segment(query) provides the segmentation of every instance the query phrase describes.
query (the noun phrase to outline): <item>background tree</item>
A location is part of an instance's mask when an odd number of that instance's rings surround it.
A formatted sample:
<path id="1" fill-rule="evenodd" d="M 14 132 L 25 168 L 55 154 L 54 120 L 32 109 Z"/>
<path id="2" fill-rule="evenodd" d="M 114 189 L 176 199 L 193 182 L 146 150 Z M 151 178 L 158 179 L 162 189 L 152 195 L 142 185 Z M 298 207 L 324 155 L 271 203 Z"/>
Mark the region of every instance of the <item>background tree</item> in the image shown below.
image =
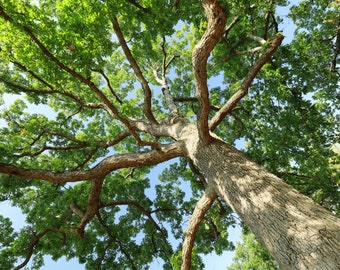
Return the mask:
<path id="1" fill-rule="evenodd" d="M 252 233 L 248 231 L 241 236 L 243 243 L 237 243 L 235 251 L 235 255 L 233 259 L 234 263 L 227 267 L 228 270 L 246 270 L 250 269 L 265 270 L 275 270 L 280 269 L 276 263 L 265 248 L 257 241 L 255 237 Z"/>
<path id="2" fill-rule="evenodd" d="M 279 32 L 281 19 L 275 14 L 276 5 L 286 5 L 285 1 L 258 1 L 250 4 L 246 1 L 140 1 L 129 0 L 107 1 L 2 1 L 0 6 L 1 90 L 4 100 L 7 93 L 18 97 L 16 101 L 2 110 L 0 181 L 1 199 L 10 201 L 27 215 L 27 226 L 15 233 L 8 219 L 1 218 L 1 265 L 7 269 L 24 267 L 33 255 L 33 268 L 38 269 L 43 263 L 43 255 L 50 254 L 54 260 L 64 256 L 68 259 L 76 257 L 90 269 L 143 269 L 156 258 L 163 259 L 165 268 L 203 268 L 199 255 L 214 251 L 218 254 L 233 247 L 227 240 L 227 227 L 235 222 L 233 215 L 234 210 L 266 247 L 282 268 L 301 269 L 308 267 L 335 269 L 339 264 L 340 222 L 333 214 L 339 215 L 339 173 L 332 164 L 339 162 L 331 149 L 338 137 L 337 115 L 339 104 L 337 59 L 339 52 L 339 6 L 336 1 L 302 2 L 292 9 L 291 15 L 298 27 L 297 34 L 290 45 L 281 45 L 284 36 Z M 178 159 L 156 179 L 148 179 L 152 166 L 174 158 Z M 247 157 L 231 146 L 239 139 L 245 140 Z M 293 186 L 329 210 L 314 204 L 312 200 L 296 191 Z M 34 113 L 29 109 L 37 106 L 46 113 Z M 191 212 L 187 230 L 183 234 L 183 226 Z M 191 187 L 190 191 L 183 188 L 183 183 Z"/>

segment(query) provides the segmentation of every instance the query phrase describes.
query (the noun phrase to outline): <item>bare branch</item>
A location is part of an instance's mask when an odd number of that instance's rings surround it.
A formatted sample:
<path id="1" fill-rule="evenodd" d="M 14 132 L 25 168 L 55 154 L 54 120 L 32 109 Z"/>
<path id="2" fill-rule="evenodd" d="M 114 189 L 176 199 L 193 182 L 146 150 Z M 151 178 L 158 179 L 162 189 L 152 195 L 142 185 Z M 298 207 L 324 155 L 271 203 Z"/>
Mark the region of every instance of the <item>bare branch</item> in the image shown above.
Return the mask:
<path id="1" fill-rule="evenodd" d="M 196 205 L 193 213 L 189 221 L 188 227 L 185 233 L 185 237 L 182 248 L 182 261 L 181 270 L 191 270 L 191 256 L 194 243 L 196 235 L 199 225 L 203 219 L 205 214 L 209 209 L 216 198 L 216 194 L 213 190 L 208 187 L 208 188 Z"/>
<path id="2" fill-rule="evenodd" d="M 141 84 L 144 91 L 144 112 L 147 117 L 151 122 L 156 123 L 157 123 L 157 121 L 154 117 L 151 108 L 151 103 L 152 95 L 151 90 L 147 81 L 143 75 L 143 74 L 138 64 L 134 58 L 128 46 L 121 30 L 120 26 L 116 17 L 112 20 L 112 22 L 113 28 L 115 32 L 127 59 L 131 65 L 137 77 Z"/>
<path id="3" fill-rule="evenodd" d="M 174 118 L 179 116 L 178 111 L 178 109 L 174 102 L 173 98 L 170 92 L 168 85 L 167 85 L 165 77 L 164 77 L 161 79 L 158 77 L 157 72 L 158 71 L 154 70 L 154 75 L 158 83 L 162 86 L 162 90 L 164 97 L 165 102 L 170 112 L 170 118 Z"/>
<path id="4" fill-rule="evenodd" d="M 264 45 L 267 41 L 264 39 L 260 37 L 252 35 L 248 34 L 250 35 L 247 35 L 247 38 L 251 39 L 261 44 L 262 45 Z"/>
<path id="5" fill-rule="evenodd" d="M 104 177 L 111 172 L 120 168 L 135 167 L 148 166 L 157 164 L 171 159 L 177 157 L 185 155 L 181 142 L 175 142 L 168 145 L 162 145 L 160 149 L 154 149 L 149 151 L 125 154 L 121 155 L 115 155 L 105 158 L 94 167 L 88 170 L 80 171 L 53 172 L 48 170 L 30 169 L 26 169 L 18 166 L 2 163 L 0 163 L 0 173 L 16 176 L 25 179 L 29 181 L 37 179 L 44 180 L 53 183 L 60 184 L 68 182 L 74 182 L 98 179 Z"/>
<path id="6" fill-rule="evenodd" d="M 268 46 L 262 55 L 255 63 L 244 79 L 242 83 L 241 88 L 235 93 L 232 96 L 214 116 L 209 123 L 209 127 L 212 132 L 224 118 L 228 114 L 234 109 L 237 104 L 248 92 L 248 90 L 253 80 L 261 69 L 265 63 L 269 61 L 271 57 L 280 45 L 284 37 L 283 35 L 277 35 L 267 41 L 269 44 Z"/>
<path id="7" fill-rule="evenodd" d="M 198 43 L 194 48 L 192 54 L 192 63 L 196 85 L 196 93 L 199 100 L 198 125 L 199 137 L 205 143 L 209 143 L 212 139 L 209 133 L 208 118 L 210 109 L 209 94 L 207 80 L 207 61 L 210 54 L 213 49 L 222 36 L 226 22 L 226 13 L 217 0 L 202 0 L 201 3 L 206 15 L 208 22 L 207 29 Z"/>
<path id="8" fill-rule="evenodd" d="M 161 78 L 159 78 L 157 72 L 159 70 L 153 70 L 154 76 L 157 82 L 161 85 L 164 98 L 166 104 L 169 109 L 170 113 L 170 123 L 172 118 L 173 119 L 179 116 L 178 111 L 178 109 L 174 101 L 169 89 L 166 78 L 166 71 L 171 62 L 176 58 L 173 57 L 167 64 L 167 54 L 165 46 L 166 42 L 165 37 L 163 37 L 163 41 L 161 46 L 162 48 L 163 56 L 162 71 Z"/>
<path id="9" fill-rule="evenodd" d="M 81 218 L 83 218 L 85 214 L 83 210 L 79 207 L 75 201 L 72 201 L 70 205 L 70 208 L 72 212 Z"/>

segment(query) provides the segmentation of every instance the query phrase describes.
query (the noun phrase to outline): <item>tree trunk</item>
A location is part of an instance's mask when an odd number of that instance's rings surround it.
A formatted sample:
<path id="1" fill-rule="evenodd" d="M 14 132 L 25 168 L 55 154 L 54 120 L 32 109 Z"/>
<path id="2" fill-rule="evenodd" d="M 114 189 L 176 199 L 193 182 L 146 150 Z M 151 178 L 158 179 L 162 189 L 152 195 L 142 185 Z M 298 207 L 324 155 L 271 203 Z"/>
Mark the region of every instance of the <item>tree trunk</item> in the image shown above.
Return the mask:
<path id="1" fill-rule="evenodd" d="M 340 261 L 340 220 L 325 209 L 315 203 L 309 198 L 303 195 L 274 175 L 268 172 L 262 167 L 246 158 L 244 154 L 220 140 L 216 138 L 210 145 L 205 145 L 198 140 L 198 135 L 193 126 L 187 126 L 181 135 L 184 139 L 188 154 L 205 175 L 217 193 L 227 202 L 270 252 L 282 269 L 339 269 Z"/>

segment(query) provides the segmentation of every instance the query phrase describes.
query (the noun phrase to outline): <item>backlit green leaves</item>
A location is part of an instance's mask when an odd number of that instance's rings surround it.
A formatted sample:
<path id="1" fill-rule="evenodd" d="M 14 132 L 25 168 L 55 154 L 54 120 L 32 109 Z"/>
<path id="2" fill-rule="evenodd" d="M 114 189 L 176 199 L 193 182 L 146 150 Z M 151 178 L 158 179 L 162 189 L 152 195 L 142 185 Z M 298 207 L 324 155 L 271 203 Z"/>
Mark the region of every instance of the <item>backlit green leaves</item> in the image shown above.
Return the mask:
<path id="1" fill-rule="evenodd" d="M 0 46 L 0 88 L 2 99 L 0 133 L 0 161 L 18 165 L 28 169 L 44 169 L 54 172 L 70 172 L 89 169 L 109 155 L 141 152 L 153 148 L 137 140 L 166 143 L 174 140 L 165 136 L 157 138 L 147 133 L 134 130 L 127 120 L 148 120 L 144 110 L 148 105 L 159 123 L 168 118 L 168 110 L 155 74 L 165 81 L 177 105 L 181 116 L 192 122 L 196 121 L 198 108 L 192 71 L 191 52 L 206 29 L 207 23 L 198 1 L 189 0 L 177 1 L 146 0 L 138 1 L 119 0 L 115 1 L 10 1 L 1 1 Z M 64 255 L 69 259 L 76 257 L 90 269 L 134 268 L 142 269 L 156 258 L 161 258 L 165 269 L 178 267 L 181 256 L 179 244 L 183 236 L 183 229 L 195 203 L 204 190 L 205 178 L 187 159 L 182 159 L 171 165 L 156 179 L 149 168 L 126 168 L 106 175 L 100 196 L 98 212 L 86 226 L 83 238 L 77 234 L 77 227 L 87 209 L 92 182 L 86 181 L 63 186 L 31 180 L 26 182 L 7 175 L 0 175 L 1 201 L 9 200 L 26 214 L 28 227 L 14 233 L 6 219 L 0 220 L 5 232 L 1 263 L 11 270 L 16 256 L 25 257 L 28 243 L 47 228 L 51 230 L 40 239 L 35 256 L 35 267 L 40 268 L 43 254 L 51 254 L 55 260 Z M 338 73 L 330 70 L 339 19 L 337 1 L 304 1 L 292 8 L 290 16 L 298 27 L 294 41 L 281 47 L 256 77 L 246 96 L 216 129 L 218 135 L 231 144 L 246 141 L 245 152 L 255 160 L 333 212 L 339 213 L 337 156 L 331 149 L 338 138 Z M 220 1 L 228 15 L 225 33 L 209 58 L 208 68 L 211 117 L 241 86 L 245 76 L 270 43 L 270 38 L 282 30 L 274 1 Z M 217 200 L 204 218 L 200 227 L 193 258 L 193 266 L 203 268 L 199 255 L 214 251 L 219 254 L 234 247 L 227 240 L 227 227 L 235 222 L 228 205 Z M 111 24 L 116 18 L 127 45 L 143 76 L 135 74 L 136 69 L 123 51 Z M 150 105 L 145 100 L 145 82 L 149 85 L 152 96 Z M 285 6 L 287 1 L 275 1 L 279 5 Z M 261 249 L 250 239 L 256 251 Z M 71 206 L 77 205 L 78 211 L 71 210 Z"/>

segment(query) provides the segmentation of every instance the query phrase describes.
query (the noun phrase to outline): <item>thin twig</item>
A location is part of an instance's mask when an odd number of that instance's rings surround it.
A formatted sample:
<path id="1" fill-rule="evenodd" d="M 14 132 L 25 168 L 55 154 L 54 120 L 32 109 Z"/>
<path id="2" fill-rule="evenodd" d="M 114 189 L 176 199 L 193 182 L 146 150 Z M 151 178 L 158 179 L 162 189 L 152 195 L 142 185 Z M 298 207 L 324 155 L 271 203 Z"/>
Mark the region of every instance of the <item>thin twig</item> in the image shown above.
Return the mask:
<path id="1" fill-rule="evenodd" d="M 112 240 L 116 243 L 117 243 L 120 248 L 120 249 L 125 256 L 131 264 L 131 266 L 133 270 L 137 270 L 136 265 L 135 267 L 134 261 L 129 254 L 130 253 L 126 251 L 122 242 L 117 239 L 112 233 L 110 229 L 107 224 L 106 224 L 101 216 L 100 212 L 97 212 L 96 216 L 97 216 L 99 223 L 104 227 L 108 234 L 111 240 Z"/>
<path id="2" fill-rule="evenodd" d="M 121 104 L 123 103 L 119 97 L 118 96 L 113 89 L 111 85 L 111 83 L 109 79 L 106 75 L 103 70 L 93 69 L 93 71 L 100 73 L 104 78 L 105 79 L 110 90 L 112 95 L 116 98 L 117 101 Z"/>
<path id="3" fill-rule="evenodd" d="M 224 38 L 228 38 L 227 37 L 231 29 L 238 23 L 240 19 L 239 16 L 235 16 L 237 17 L 234 17 L 233 21 L 225 28 L 224 34 Z"/>

